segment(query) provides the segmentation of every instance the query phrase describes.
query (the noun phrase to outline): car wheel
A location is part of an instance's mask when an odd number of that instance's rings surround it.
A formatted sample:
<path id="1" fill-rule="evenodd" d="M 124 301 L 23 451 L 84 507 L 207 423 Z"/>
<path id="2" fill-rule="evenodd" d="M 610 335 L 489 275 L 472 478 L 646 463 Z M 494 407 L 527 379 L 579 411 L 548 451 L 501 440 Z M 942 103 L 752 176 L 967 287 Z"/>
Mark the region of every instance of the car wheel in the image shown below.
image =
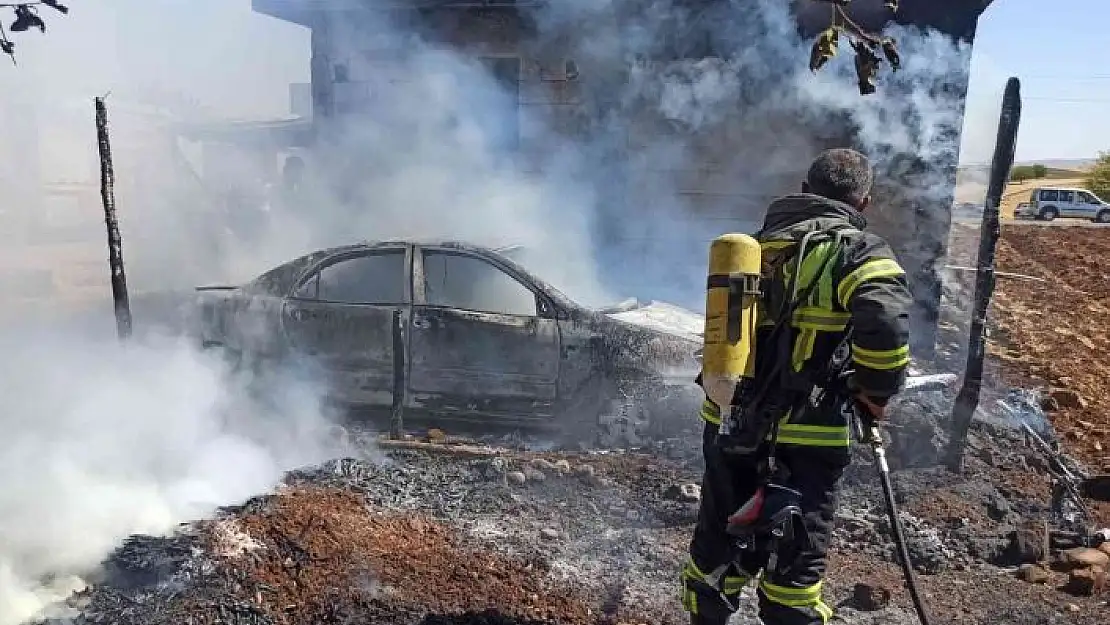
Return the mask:
<path id="1" fill-rule="evenodd" d="M 1039 215 L 1040 219 L 1047 221 L 1052 221 L 1058 216 L 1058 212 L 1056 208 L 1052 207 L 1047 207 L 1042 210 Z"/>
<path id="2" fill-rule="evenodd" d="M 1110 210 L 1102 210 L 1097 213 L 1094 221 L 1098 223 L 1110 223 Z"/>

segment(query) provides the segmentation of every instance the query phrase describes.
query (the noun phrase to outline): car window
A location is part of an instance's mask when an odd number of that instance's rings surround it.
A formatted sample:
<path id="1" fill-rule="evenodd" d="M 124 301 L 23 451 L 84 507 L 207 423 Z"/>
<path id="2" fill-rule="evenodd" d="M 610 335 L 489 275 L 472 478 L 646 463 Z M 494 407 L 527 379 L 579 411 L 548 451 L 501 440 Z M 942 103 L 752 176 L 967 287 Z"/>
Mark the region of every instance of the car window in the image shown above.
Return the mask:
<path id="1" fill-rule="evenodd" d="M 534 293 L 514 278 L 494 265 L 482 259 L 470 256 L 425 250 L 423 260 L 427 304 L 433 306 L 448 307 L 474 311 L 521 316 L 537 316 L 537 301 Z"/>
<path id="2" fill-rule="evenodd" d="M 329 302 L 355 304 L 397 304 L 405 302 L 405 253 L 398 250 L 349 258 L 327 266 L 309 278 L 295 293 L 295 297 Z"/>
<path id="3" fill-rule="evenodd" d="M 1041 201 L 1058 201 L 1058 192 L 1055 190 L 1041 190 L 1040 197 Z"/>
<path id="4" fill-rule="evenodd" d="M 1080 201 L 1090 204 L 1100 204 L 1101 202 L 1091 194 L 1087 193 L 1080 193 L 1079 195 Z"/>
<path id="5" fill-rule="evenodd" d="M 1059 201 L 1065 203 L 1070 203 L 1074 201 L 1074 191 L 1059 191 Z"/>

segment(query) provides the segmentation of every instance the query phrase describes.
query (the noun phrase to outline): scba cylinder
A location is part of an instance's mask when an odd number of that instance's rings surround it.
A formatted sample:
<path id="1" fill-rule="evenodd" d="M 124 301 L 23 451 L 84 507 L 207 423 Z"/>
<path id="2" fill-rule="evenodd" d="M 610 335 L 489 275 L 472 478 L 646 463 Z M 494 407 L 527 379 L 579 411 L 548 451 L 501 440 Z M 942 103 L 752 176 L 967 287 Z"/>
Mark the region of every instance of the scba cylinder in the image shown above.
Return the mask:
<path id="1" fill-rule="evenodd" d="M 733 405 L 738 384 L 744 379 L 753 377 L 755 358 L 755 344 L 761 263 L 761 249 L 757 240 L 748 235 L 732 233 L 720 236 L 713 241 L 710 248 L 707 284 L 706 317 L 703 352 L 702 381 L 708 398 L 721 407 Z"/>

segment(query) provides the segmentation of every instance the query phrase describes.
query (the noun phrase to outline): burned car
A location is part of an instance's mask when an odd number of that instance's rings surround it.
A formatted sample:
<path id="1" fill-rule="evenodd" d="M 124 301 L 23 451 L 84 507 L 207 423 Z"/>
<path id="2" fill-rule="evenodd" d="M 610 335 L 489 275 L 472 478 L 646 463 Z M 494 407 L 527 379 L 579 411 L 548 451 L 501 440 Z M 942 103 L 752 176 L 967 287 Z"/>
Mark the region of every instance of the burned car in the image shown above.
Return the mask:
<path id="1" fill-rule="evenodd" d="M 336 402 L 356 408 L 399 408 L 437 423 L 452 420 L 555 430 L 570 439 L 609 445 L 633 445 L 695 422 L 700 395 L 695 384 L 703 321 L 701 315 L 670 305 L 629 303 L 604 310 L 579 305 L 502 253 L 458 242 L 386 241 L 345 246 L 314 252 L 283 264 L 239 287 L 199 287 L 195 321 L 202 343 L 256 364 L 285 359 L 311 363 L 321 371 Z"/>

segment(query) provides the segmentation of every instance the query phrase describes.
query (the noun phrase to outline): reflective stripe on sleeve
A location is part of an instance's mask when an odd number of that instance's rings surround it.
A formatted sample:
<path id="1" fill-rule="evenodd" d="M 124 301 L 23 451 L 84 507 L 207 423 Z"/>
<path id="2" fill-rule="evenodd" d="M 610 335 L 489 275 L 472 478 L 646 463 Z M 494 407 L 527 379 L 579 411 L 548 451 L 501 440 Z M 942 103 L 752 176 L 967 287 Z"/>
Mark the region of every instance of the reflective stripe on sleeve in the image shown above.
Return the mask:
<path id="1" fill-rule="evenodd" d="M 908 344 L 892 350 L 868 350 L 852 344 L 853 361 L 857 364 L 875 370 L 891 370 L 906 366 L 910 363 L 910 352 Z"/>
<path id="2" fill-rule="evenodd" d="M 890 259 L 877 259 L 866 262 L 851 272 L 840 281 L 837 290 L 838 299 L 841 305 L 846 308 L 852 295 L 858 287 L 868 281 L 883 278 L 895 277 L 905 275 L 904 269 L 895 261 Z"/>

